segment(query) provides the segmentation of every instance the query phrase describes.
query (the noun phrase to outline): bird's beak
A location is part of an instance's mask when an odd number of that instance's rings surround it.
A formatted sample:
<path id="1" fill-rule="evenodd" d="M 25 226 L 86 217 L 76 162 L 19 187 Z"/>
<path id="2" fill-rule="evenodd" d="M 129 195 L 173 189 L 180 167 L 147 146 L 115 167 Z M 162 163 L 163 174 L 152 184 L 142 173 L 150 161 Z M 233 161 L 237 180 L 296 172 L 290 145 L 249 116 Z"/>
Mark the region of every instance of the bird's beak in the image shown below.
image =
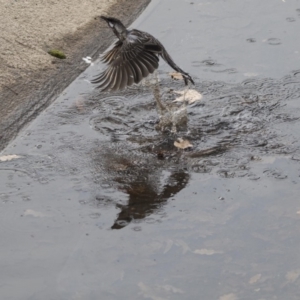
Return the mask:
<path id="1" fill-rule="evenodd" d="M 108 22 L 108 18 L 104 16 L 100 16 L 100 18 L 106 21 L 107 22 Z"/>

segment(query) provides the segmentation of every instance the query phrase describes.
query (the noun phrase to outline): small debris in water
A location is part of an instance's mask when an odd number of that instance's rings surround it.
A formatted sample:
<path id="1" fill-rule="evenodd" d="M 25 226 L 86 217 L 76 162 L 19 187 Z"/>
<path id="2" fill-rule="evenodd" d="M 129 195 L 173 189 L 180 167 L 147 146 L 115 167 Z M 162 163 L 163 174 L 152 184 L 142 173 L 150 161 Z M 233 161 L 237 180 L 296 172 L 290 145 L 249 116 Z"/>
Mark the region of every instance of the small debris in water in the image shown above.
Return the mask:
<path id="1" fill-rule="evenodd" d="M 253 276 L 252 276 L 249 281 L 249 284 L 253 284 L 259 281 L 262 276 L 261 274 L 257 274 Z"/>
<path id="2" fill-rule="evenodd" d="M 85 112 L 86 109 L 85 104 L 85 103 L 82 99 L 78 99 L 77 101 L 76 99 L 75 106 L 78 112 Z"/>
<path id="3" fill-rule="evenodd" d="M 222 251 L 218 251 L 211 249 L 198 249 L 194 251 L 195 254 L 204 255 L 208 255 L 221 254 L 224 252 Z"/>
<path id="4" fill-rule="evenodd" d="M 88 64 L 92 65 L 93 67 L 94 63 L 92 63 L 92 58 L 89 56 L 82 58 L 84 62 L 86 62 Z"/>
<path id="5" fill-rule="evenodd" d="M 42 213 L 41 212 L 30 209 L 27 209 L 24 213 L 23 215 L 26 216 L 40 217 L 44 217 L 46 216 Z"/>
<path id="6" fill-rule="evenodd" d="M 14 159 L 21 158 L 21 156 L 15 155 L 6 155 L 4 156 L 0 156 L 0 161 L 2 162 L 9 161 Z"/>
<path id="7" fill-rule="evenodd" d="M 170 72 L 169 75 L 170 75 L 172 79 L 179 80 L 183 80 L 183 77 L 181 73 L 175 72 Z"/>
<path id="8" fill-rule="evenodd" d="M 186 149 L 191 148 L 194 146 L 187 140 L 185 140 L 181 138 L 179 138 L 174 142 L 174 146 L 180 149 Z"/>
<path id="9" fill-rule="evenodd" d="M 298 269 L 294 270 L 292 270 L 286 273 L 285 277 L 286 279 L 289 283 L 293 283 L 299 278 L 300 274 L 300 270 Z"/>
<path id="10" fill-rule="evenodd" d="M 164 152 L 163 151 L 159 151 L 157 154 L 157 158 L 160 159 L 164 159 L 165 157 Z"/>
<path id="11" fill-rule="evenodd" d="M 186 91 L 176 91 L 174 92 L 182 96 L 179 97 L 177 98 L 172 102 L 182 102 L 186 101 L 190 104 L 191 104 L 197 101 L 200 101 L 203 97 L 200 93 L 193 89 L 190 89 Z"/>

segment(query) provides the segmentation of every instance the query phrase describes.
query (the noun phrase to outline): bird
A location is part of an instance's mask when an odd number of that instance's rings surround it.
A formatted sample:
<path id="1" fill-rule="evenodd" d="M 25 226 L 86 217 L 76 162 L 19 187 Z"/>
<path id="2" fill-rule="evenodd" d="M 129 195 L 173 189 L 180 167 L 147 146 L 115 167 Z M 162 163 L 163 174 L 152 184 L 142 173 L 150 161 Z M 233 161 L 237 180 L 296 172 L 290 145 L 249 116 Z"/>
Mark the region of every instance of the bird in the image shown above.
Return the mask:
<path id="1" fill-rule="evenodd" d="M 141 80 L 154 72 L 159 67 L 159 56 L 172 68 L 181 74 L 187 86 L 189 82 L 194 84 L 192 77 L 177 66 L 162 44 L 154 37 L 149 33 L 135 29 L 130 30 L 125 27 L 120 20 L 113 17 L 100 16 L 100 18 L 106 22 L 118 39 L 113 46 L 111 50 L 107 51 L 101 58 L 102 61 L 108 65 L 106 69 L 90 81 L 103 91 L 114 91 L 121 90 L 133 84 L 138 84 Z"/>

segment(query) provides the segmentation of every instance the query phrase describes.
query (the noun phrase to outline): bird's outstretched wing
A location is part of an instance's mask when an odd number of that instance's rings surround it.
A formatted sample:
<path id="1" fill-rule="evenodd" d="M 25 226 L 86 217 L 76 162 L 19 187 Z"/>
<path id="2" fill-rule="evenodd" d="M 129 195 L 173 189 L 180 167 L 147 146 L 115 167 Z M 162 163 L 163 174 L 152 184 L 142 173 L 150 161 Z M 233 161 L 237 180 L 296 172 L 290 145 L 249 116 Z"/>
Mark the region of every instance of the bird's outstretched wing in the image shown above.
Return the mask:
<path id="1" fill-rule="evenodd" d="M 90 82 L 97 84 L 102 91 L 113 90 L 121 90 L 128 86 L 130 86 L 134 83 L 139 83 L 144 78 L 155 71 L 158 67 L 159 58 L 157 54 L 160 50 L 158 45 L 154 45 L 151 48 L 151 43 L 145 43 L 145 40 L 140 40 L 140 37 L 135 36 L 129 37 L 123 41 L 118 41 L 113 48 L 102 57 L 102 61 L 108 64 L 107 69 Z"/>
<path id="2" fill-rule="evenodd" d="M 103 54 L 100 59 L 103 63 L 111 64 L 114 59 L 118 56 L 118 52 L 119 52 L 121 48 L 123 43 L 119 40 L 115 43 L 115 44 L 112 49 Z"/>

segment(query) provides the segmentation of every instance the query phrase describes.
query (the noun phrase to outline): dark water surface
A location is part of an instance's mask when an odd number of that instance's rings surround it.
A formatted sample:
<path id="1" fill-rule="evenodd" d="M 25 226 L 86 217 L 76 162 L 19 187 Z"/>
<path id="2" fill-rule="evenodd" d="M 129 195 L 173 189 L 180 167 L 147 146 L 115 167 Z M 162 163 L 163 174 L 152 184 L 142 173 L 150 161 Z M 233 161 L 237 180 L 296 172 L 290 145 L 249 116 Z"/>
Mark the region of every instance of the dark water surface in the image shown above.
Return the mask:
<path id="1" fill-rule="evenodd" d="M 225 300 L 250 299 L 299 299 L 300 269 L 300 187 L 300 103 L 300 41 L 299 37 L 300 1 L 236 1 L 166 1 L 153 1 L 133 26 L 151 33 L 162 41 L 180 67 L 192 75 L 196 83 L 194 89 L 203 95 L 203 100 L 187 106 L 188 123 L 175 133 L 156 131 L 158 117 L 151 85 L 130 88 L 126 92 L 101 94 L 86 81 L 104 67 L 100 64 L 91 67 L 66 89 L 64 93 L 7 147 L 0 156 L 17 155 L 15 159 L 0 162 L 0 210 L 1 222 L 0 249 L 0 299 L 215 299 Z M 171 80 L 168 75 L 169 67 L 161 63 L 159 74 L 162 103 L 168 103 L 175 98 L 173 90 L 182 90 L 184 83 Z M 175 149 L 173 144 L 178 136 L 188 140 L 195 146 L 189 151 Z"/>

